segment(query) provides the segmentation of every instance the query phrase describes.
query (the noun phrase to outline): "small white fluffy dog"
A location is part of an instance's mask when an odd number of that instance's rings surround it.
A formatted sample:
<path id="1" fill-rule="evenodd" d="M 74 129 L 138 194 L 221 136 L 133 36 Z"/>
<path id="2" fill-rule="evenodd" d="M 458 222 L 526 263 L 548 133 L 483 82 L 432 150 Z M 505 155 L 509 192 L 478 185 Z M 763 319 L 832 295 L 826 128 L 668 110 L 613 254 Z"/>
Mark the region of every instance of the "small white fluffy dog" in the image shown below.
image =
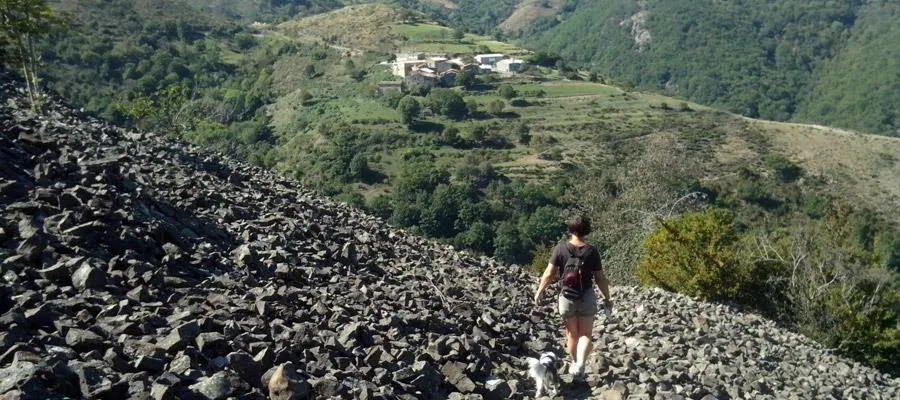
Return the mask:
<path id="1" fill-rule="evenodd" d="M 535 398 L 539 398 L 544 395 L 544 391 L 546 388 L 551 396 L 555 396 L 560 387 L 560 378 L 558 374 L 559 365 L 559 361 L 555 354 L 551 352 L 545 352 L 541 354 L 539 360 L 528 356 L 527 360 L 529 367 L 528 374 L 535 380 L 536 388 L 536 393 Z"/>

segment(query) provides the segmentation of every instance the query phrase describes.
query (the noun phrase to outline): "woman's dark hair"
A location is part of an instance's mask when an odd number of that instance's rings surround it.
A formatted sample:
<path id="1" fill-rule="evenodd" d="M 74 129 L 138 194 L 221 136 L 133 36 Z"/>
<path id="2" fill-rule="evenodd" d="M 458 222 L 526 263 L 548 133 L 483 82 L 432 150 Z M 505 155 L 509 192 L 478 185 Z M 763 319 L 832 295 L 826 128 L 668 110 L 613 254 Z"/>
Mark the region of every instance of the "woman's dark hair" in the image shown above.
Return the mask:
<path id="1" fill-rule="evenodd" d="M 577 215 L 570 218 L 566 223 L 567 227 L 567 232 L 572 235 L 580 237 L 584 237 L 591 233 L 591 226 L 590 219 L 583 215 Z"/>

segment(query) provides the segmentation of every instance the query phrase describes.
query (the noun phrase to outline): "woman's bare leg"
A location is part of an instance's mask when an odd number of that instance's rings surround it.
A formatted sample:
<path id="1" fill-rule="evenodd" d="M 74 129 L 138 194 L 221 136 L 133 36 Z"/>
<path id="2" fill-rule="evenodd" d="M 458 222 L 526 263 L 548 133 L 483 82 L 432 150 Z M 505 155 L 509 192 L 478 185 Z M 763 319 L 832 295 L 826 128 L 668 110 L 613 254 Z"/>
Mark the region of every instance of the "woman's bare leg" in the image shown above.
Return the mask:
<path id="1" fill-rule="evenodd" d="M 578 335 L 580 331 L 579 322 L 579 318 L 573 317 L 574 318 L 565 319 L 564 321 L 566 332 L 566 348 L 572 362 L 576 362 L 578 339 Z"/>
<path id="2" fill-rule="evenodd" d="M 577 334 L 576 355 L 575 361 L 581 366 L 584 366 L 592 349 L 592 332 L 594 316 L 590 316 L 588 317 L 576 317 L 578 330 Z"/>

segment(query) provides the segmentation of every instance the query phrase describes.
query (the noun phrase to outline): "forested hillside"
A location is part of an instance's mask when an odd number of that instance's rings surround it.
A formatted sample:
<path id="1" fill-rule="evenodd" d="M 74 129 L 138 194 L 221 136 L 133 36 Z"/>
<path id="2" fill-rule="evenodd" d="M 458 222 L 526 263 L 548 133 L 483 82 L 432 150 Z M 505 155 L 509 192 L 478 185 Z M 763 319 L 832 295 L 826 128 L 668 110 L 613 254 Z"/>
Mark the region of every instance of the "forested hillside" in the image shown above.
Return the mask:
<path id="1" fill-rule="evenodd" d="M 826 124 L 897 136 L 897 108 L 900 83 L 895 66 L 900 45 L 896 39 L 898 3 L 891 1 L 840 1 L 810 0 L 725 2 L 708 0 L 617 0 L 613 1 L 580 1 L 572 11 L 560 17 L 560 22 L 544 20 L 535 24 L 538 30 L 550 24 L 557 24 L 542 32 L 535 32 L 524 41 L 572 60 L 621 82 L 685 97 L 749 116 L 778 120 L 792 119 Z"/>
<path id="2" fill-rule="evenodd" d="M 900 135 L 900 77 L 900 2 L 873 2 L 861 10 L 844 50 L 820 70 L 807 96 L 802 101 L 795 119 L 829 125 L 851 127 L 868 132 L 880 132 L 896 136 Z"/>

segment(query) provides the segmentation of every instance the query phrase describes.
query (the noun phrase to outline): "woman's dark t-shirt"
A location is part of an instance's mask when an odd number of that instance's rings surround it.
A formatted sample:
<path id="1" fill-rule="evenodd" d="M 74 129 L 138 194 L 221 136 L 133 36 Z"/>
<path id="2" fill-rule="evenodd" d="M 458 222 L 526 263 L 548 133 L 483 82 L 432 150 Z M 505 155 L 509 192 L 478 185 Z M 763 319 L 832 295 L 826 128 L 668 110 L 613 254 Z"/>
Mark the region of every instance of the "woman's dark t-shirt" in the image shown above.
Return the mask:
<path id="1" fill-rule="evenodd" d="M 560 271 L 564 268 L 572 254 L 584 254 L 584 270 L 581 277 L 581 287 L 586 290 L 592 287 L 593 283 L 593 273 L 602 270 L 601 256 L 598 250 L 592 246 L 587 244 L 582 247 L 577 247 L 566 241 L 562 241 L 555 246 L 551 254 L 550 262 Z"/>

